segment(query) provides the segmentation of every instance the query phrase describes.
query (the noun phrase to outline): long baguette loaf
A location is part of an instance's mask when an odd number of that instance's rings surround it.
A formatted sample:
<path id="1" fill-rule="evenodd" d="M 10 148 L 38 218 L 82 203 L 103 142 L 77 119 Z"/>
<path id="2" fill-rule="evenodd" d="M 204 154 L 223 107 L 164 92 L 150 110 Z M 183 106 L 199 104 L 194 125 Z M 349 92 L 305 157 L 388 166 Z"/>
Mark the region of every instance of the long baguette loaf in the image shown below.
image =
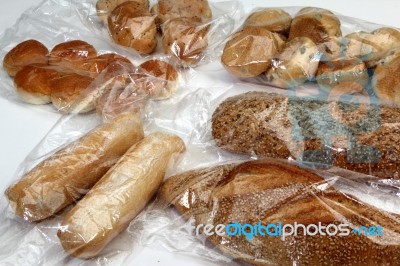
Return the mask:
<path id="1" fill-rule="evenodd" d="M 226 165 L 190 171 L 170 178 L 162 185 L 159 195 L 160 199 L 171 204 L 186 218 L 193 217 L 196 225 L 204 225 L 200 230 L 209 224 L 215 226 L 222 224 L 226 226 L 235 222 L 253 225 L 260 223 L 265 226 L 269 224 L 301 224 L 306 226 L 313 225 L 347 224 L 349 230 L 361 227 L 382 226 L 384 235 L 367 236 L 363 234 L 335 235 L 319 235 L 304 235 L 300 228 L 298 235 L 293 234 L 283 239 L 279 235 L 274 236 L 254 234 L 252 239 L 246 240 L 245 234 L 232 236 L 215 234 L 207 236 L 208 240 L 221 251 L 230 256 L 257 265 L 397 265 L 400 251 L 400 216 L 388 213 L 366 204 L 336 190 L 326 181 L 316 174 L 291 164 L 269 160 L 261 160 L 235 165 Z"/>
<path id="2" fill-rule="evenodd" d="M 158 132 L 150 135 L 134 146 L 120 159 L 79 203 L 66 215 L 58 232 L 58 236 L 64 249 L 73 256 L 84 258 L 90 258 L 95 256 L 115 237 L 126 228 L 132 219 L 143 209 L 162 183 L 167 168 L 173 156 L 184 151 L 186 146 L 178 136 Z"/>
<path id="3" fill-rule="evenodd" d="M 354 171 L 373 175 L 384 178 L 400 178 L 400 107 L 371 104 L 362 104 L 340 103 L 336 100 L 318 100 L 302 97 L 289 97 L 280 94 L 259 92 L 251 92 L 229 98 L 218 106 L 212 117 L 212 135 L 217 145 L 222 148 L 229 151 L 283 159 L 294 158 L 300 161 L 318 164 L 317 167 L 328 167 L 335 166 Z"/>
<path id="4" fill-rule="evenodd" d="M 144 134 L 140 121 L 136 115 L 126 113 L 115 118 L 109 122 L 101 125 L 90 132 L 81 138 L 62 149 L 40 163 L 30 171 L 23 176 L 17 183 L 12 185 L 6 190 L 6 194 L 17 215 L 28 221 L 38 221 L 50 217 L 82 197 L 108 170 L 131 146 L 143 138 Z"/>

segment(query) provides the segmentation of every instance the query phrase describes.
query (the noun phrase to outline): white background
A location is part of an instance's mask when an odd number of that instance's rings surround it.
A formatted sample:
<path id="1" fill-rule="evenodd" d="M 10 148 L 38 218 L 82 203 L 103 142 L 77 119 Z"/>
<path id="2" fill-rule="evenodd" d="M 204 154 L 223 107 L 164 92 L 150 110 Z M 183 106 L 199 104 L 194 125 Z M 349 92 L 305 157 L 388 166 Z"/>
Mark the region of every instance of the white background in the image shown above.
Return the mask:
<path id="1" fill-rule="evenodd" d="M 19 164 L 25 157 L 43 137 L 57 120 L 59 115 L 27 105 L 19 105 L 2 98 L 0 98 L 0 193 L 2 193 L 11 182 L 14 177 L 14 173 Z M 400 9 L 400 1 L 396 0 L 381 0 L 377 1 L 367 0 L 346 0 L 326 1 L 308 0 L 310 1 L 292 0 L 261 0 L 257 1 L 243 1 L 247 12 L 258 6 L 314 6 L 323 7 L 345 15 L 366 20 L 377 23 L 396 27 L 400 27 L 400 17 L 398 13 Z M 143 249 L 131 262 L 132 265 L 186 265 L 190 262 L 191 265 L 210 265 L 200 261 L 194 264 L 193 258 L 147 249 Z M 33 5 L 38 5 L 41 1 L 37 0 L 13 0 L 9 1 L 3 0 L 0 3 L 0 34 L 7 28 L 12 26 L 20 16 L 22 12 Z"/>

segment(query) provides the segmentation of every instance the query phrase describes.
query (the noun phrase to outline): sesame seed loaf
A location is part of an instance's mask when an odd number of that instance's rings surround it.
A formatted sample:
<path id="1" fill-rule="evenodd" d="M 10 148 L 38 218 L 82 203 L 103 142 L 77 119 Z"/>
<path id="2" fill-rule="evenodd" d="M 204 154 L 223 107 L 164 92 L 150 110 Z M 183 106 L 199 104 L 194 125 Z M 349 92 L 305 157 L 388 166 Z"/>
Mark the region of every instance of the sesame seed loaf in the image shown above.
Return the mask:
<path id="1" fill-rule="evenodd" d="M 303 97 L 291 97 L 274 93 L 258 92 L 251 92 L 229 98 L 218 106 L 212 117 L 212 135 L 216 145 L 227 151 L 266 157 L 286 159 L 291 158 L 307 163 L 312 163 L 314 167 L 327 168 L 335 166 L 350 170 L 385 178 L 400 178 L 400 124 L 400 107 L 390 106 L 380 106 L 376 104 L 355 104 L 340 102 L 334 99 L 326 100 L 320 100 Z"/>
<path id="2" fill-rule="evenodd" d="M 256 265 L 396 265 L 400 250 L 399 231 L 400 220 L 398 215 L 388 213 L 366 204 L 338 191 L 318 175 L 295 165 L 275 160 L 259 160 L 236 165 L 225 165 L 191 171 L 169 178 L 163 185 L 159 194 L 160 199 L 172 205 L 186 218 L 193 217 L 196 224 L 226 225 L 237 222 L 241 224 L 255 224 L 259 222 L 263 225 L 282 223 L 292 225 L 296 222 L 306 226 L 320 223 L 324 226 L 345 223 L 350 225 L 350 231 L 353 227 L 379 225 L 385 229 L 382 237 L 368 237 L 364 235 L 332 236 L 325 235 L 305 236 L 300 229 L 297 236 L 292 235 L 286 238 L 255 235 L 253 239 L 247 241 L 245 236 L 212 235 L 206 237 L 216 248 L 233 258 Z"/>

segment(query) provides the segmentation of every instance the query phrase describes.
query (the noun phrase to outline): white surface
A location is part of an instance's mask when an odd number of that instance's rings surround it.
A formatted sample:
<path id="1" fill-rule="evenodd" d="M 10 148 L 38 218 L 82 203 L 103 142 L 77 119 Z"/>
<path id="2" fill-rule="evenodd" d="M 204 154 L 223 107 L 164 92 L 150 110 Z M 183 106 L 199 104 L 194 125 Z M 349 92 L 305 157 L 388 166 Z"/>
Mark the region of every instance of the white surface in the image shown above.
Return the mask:
<path id="1" fill-rule="evenodd" d="M 14 174 L 19 164 L 25 157 L 50 129 L 57 120 L 59 115 L 42 110 L 40 107 L 34 107 L 26 105 L 18 105 L 0 97 L 0 189 L 1 194 L 14 178 Z M 383 0 L 377 1 L 353 0 L 321 1 L 279 0 L 259 1 L 244 1 L 246 12 L 258 6 L 317 6 L 327 8 L 345 15 L 391 26 L 400 27 L 400 16 L 398 16 L 398 10 L 400 10 L 400 1 L 396 0 Z M 146 248 L 137 252 L 137 256 L 128 264 L 135 265 L 187 265 L 189 262 L 191 265 L 209 265 L 199 261 L 196 264 L 193 258 L 181 256 L 165 252 L 151 250 Z M 20 0 L 4 1 L 0 1 L 0 35 L 6 27 L 7 28 L 13 25 L 23 11 L 33 5 L 39 4 L 40 0 Z"/>

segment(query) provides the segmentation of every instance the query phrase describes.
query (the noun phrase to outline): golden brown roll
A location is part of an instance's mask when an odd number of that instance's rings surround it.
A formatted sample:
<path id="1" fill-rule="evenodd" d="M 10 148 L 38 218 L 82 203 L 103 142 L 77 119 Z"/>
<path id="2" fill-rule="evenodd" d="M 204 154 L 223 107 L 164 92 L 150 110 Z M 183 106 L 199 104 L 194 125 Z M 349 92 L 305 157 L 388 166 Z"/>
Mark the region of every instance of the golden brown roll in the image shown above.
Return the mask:
<path id="1" fill-rule="evenodd" d="M 250 27 L 260 27 L 264 28 L 269 31 L 279 33 L 287 36 L 289 32 L 292 20 L 292 17 L 288 13 L 281 9 L 275 8 L 264 8 L 251 13 L 243 24 L 243 28 Z"/>
<path id="2" fill-rule="evenodd" d="M 103 24 L 107 25 L 107 22 L 108 16 L 117 6 L 121 4 L 132 0 L 98 0 L 96 4 L 96 7 L 97 15 L 99 19 Z M 149 8 L 149 1 L 147 0 L 133 0 L 133 1 L 143 5 L 144 8 L 148 10 Z"/>
<path id="3" fill-rule="evenodd" d="M 47 56 L 49 52 L 47 48 L 40 42 L 36 40 L 28 40 L 21 43 L 16 46 L 5 55 L 3 62 L 3 67 L 7 73 L 11 76 L 15 76 L 17 72 L 25 66 L 32 64 L 48 64 L 48 58 Z"/>
<path id="4" fill-rule="evenodd" d="M 66 214 L 57 235 L 63 247 L 70 255 L 81 258 L 91 258 L 99 254 L 106 245 L 122 231 L 126 229 L 130 222 L 139 214 L 156 192 L 161 184 L 172 158 L 185 150 L 185 144 L 178 136 L 160 132 L 156 132 L 146 137 L 128 150 L 124 156 L 116 163 L 71 211 Z"/>
<path id="5" fill-rule="evenodd" d="M 85 99 L 85 91 L 93 81 L 93 79 L 87 76 L 83 76 L 78 74 L 72 73 L 59 78 L 55 79 L 51 81 L 52 90 L 51 93 L 51 100 L 55 108 L 59 111 L 65 113 L 83 113 L 88 112 L 94 109 L 94 104 L 88 104 L 84 106 L 80 105 L 79 101 Z"/>
<path id="6" fill-rule="evenodd" d="M 236 33 L 235 33 L 225 45 L 221 59 L 222 64 L 227 71 L 238 78 L 248 78 L 255 77 L 268 70 L 271 66 L 272 60 L 278 53 L 283 44 L 283 42 L 279 35 L 262 28 L 246 28 Z"/>
<path id="7" fill-rule="evenodd" d="M 163 32 L 162 45 L 165 53 L 173 56 L 184 64 L 193 65 L 202 59 L 204 50 L 208 47 L 208 39 L 207 35 L 211 25 L 205 25 L 193 19 L 185 18 L 176 18 L 171 20 L 170 20 L 163 24 Z"/>
<path id="8" fill-rule="evenodd" d="M 300 10 L 293 19 L 291 26 L 288 40 L 291 40 L 297 37 L 307 37 L 311 39 L 314 43 L 318 45 L 325 42 L 329 40 L 329 37 L 338 37 L 342 36 L 340 25 L 341 27 L 340 21 L 333 13 L 328 10 L 314 7 L 307 7 Z"/>
<path id="9" fill-rule="evenodd" d="M 74 64 L 79 64 L 85 59 L 92 58 L 97 56 L 97 52 L 95 48 L 87 42 L 79 40 L 72 40 L 74 41 L 69 41 L 56 45 L 51 51 L 49 55 L 49 63 L 52 65 L 57 65 L 69 68 L 74 68 Z"/>
<path id="10" fill-rule="evenodd" d="M 145 8 L 138 2 L 129 1 L 124 3 L 123 3 L 115 8 L 108 17 L 108 27 L 111 35 L 115 42 L 123 46 L 129 47 L 143 54 L 150 54 L 155 50 L 157 43 L 156 37 L 157 35 L 157 30 L 154 17 L 151 16 L 149 10 Z"/>
<path id="11" fill-rule="evenodd" d="M 286 88 L 290 86 L 296 86 L 302 84 L 308 80 L 312 80 L 313 79 L 318 68 L 319 60 L 318 48 L 312 40 L 306 37 L 299 38 L 295 38 L 283 45 L 281 53 L 275 58 L 271 68 L 266 73 L 267 82 L 272 85 L 282 88 Z"/>
<path id="12" fill-rule="evenodd" d="M 61 77 L 65 74 L 60 72 L 59 72 L 44 65 L 37 64 L 35 65 L 30 65 L 26 66 L 15 75 L 14 80 L 14 85 L 17 93 L 20 98 L 25 102 L 32 104 L 46 104 L 51 102 L 51 95 L 53 86 L 52 81 Z"/>
<path id="13" fill-rule="evenodd" d="M 76 141 L 58 151 L 40 163 L 26 174 L 15 184 L 9 187 L 6 191 L 6 195 L 17 215 L 28 221 L 38 221 L 50 217 L 81 198 L 119 159 L 130 147 L 143 138 L 144 133 L 140 121 L 137 116 L 127 113 L 117 117 L 109 122 L 100 125 Z"/>
<path id="14" fill-rule="evenodd" d="M 146 80 L 145 84 L 145 89 L 150 98 L 159 100 L 168 98 L 176 91 L 178 83 L 179 76 L 177 70 L 170 64 L 164 61 L 155 59 L 153 60 L 149 60 L 138 66 L 144 73 L 144 77 Z"/>
<path id="15" fill-rule="evenodd" d="M 360 89 L 364 88 L 367 84 L 369 80 L 368 71 L 363 61 L 357 59 L 352 60 L 341 60 L 326 62 L 321 62 L 318 68 L 317 75 L 316 79 L 319 85 L 328 88 L 332 88 L 342 83 L 346 83 L 347 84 L 352 83 L 359 84 L 359 86 L 349 86 L 349 91 L 353 92 L 356 87 Z M 360 93 L 363 91 L 357 91 Z"/>
<path id="16" fill-rule="evenodd" d="M 400 56 L 396 56 L 386 63 L 378 65 L 375 70 L 372 79 L 372 85 L 380 101 L 384 103 L 386 102 L 391 103 L 400 104 Z"/>
<path id="17" fill-rule="evenodd" d="M 156 17 L 156 21 L 158 25 L 162 24 L 170 20 L 178 18 L 188 18 L 200 22 L 205 22 L 209 21 L 212 17 L 212 12 L 209 5 L 208 0 L 159 0 L 157 4 L 153 6 L 151 10 L 151 14 Z"/>
<path id="18" fill-rule="evenodd" d="M 118 83 L 114 83 L 113 85 L 106 89 L 96 101 L 96 111 L 101 117 L 107 118 L 114 117 L 124 112 L 141 113 L 144 109 L 145 101 L 148 96 L 138 91 L 136 84 L 122 85 Z"/>

